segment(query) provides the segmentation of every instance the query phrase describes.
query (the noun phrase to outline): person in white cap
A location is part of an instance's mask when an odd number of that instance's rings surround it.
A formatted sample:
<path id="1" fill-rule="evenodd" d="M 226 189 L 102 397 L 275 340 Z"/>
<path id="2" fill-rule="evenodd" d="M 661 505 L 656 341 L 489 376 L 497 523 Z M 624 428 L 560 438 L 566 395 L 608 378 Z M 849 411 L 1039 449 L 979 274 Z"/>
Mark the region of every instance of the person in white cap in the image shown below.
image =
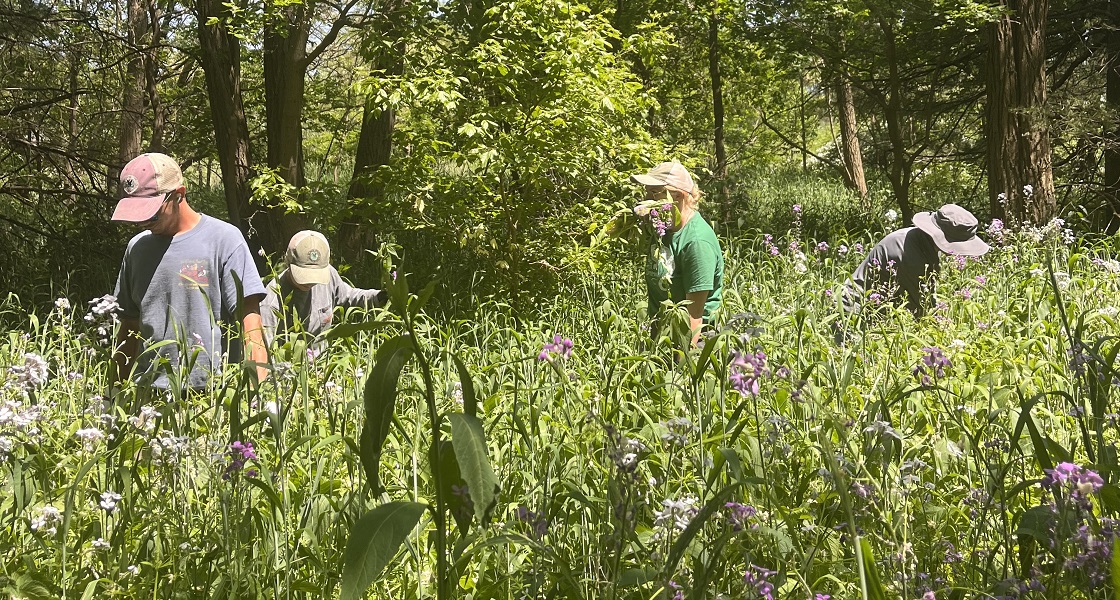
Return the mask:
<path id="1" fill-rule="evenodd" d="M 270 342 L 280 326 L 291 331 L 297 318 L 301 330 L 315 336 L 331 327 L 335 307 L 368 307 L 384 305 L 384 296 L 380 290 L 355 288 L 343 281 L 336 269 L 330 263 L 330 249 L 327 239 L 319 232 L 306 230 L 297 233 L 291 238 L 285 256 L 286 269 L 268 284 L 266 296 L 261 305 L 266 340 Z"/>
<path id="2" fill-rule="evenodd" d="M 711 226 L 697 210 L 701 194 L 690 173 L 680 162 L 662 162 L 646 173 L 631 175 L 631 181 L 645 186 L 646 201 L 658 201 L 664 199 L 666 203 L 661 209 L 662 215 L 673 215 L 668 221 L 660 224 L 653 237 L 647 258 L 645 274 L 648 294 L 647 314 L 651 320 L 651 333 L 657 335 L 660 307 L 667 300 L 677 303 L 689 301 L 687 308 L 692 332 L 692 345 L 696 345 L 704 325 L 710 323 L 713 312 L 721 305 L 724 263 L 721 246 Z"/>
<path id="3" fill-rule="evenodd" d="M 905 306 L 916 316 L 922 316 L 935 297 L 935 281 L 933 277 L 940 269 L 940 253 L 962 256 L 981 256 L 991 248 L 977 236 L 978 221 L 968 210 L 955 204 L 946 204 L 936 211 L 918 213 L 913 218 L 913 226 L 893 231 L 875 245 L 845 284 L 841 299 L 845 312 L 854 313 L 876 293 L 875 302 L 894 302 L 905 301 Z"/>
<path id="4" fill-rule="evenodd" d="M 267 377 L 268 350 L 263 340 L 259 307 L 265 289 L 243 235 L 236 226 L 195 211 L 187 202 L 181 169 L 172 157 L 158 153 L 145 153 L 131 160 L 120 173 L 122 195 L 111 217 L 112 221 L 130 223 L 143 231 L 129 240 L 114 291 L 122 312 L 116 357 L 118 381 L 137 373 L 140 381 L 158 388 L 171 388 L 173 376 L 184 388 L 205 388 L 212 374 L 218 373 L 228 352 L 230 362 L 240 360 L 242 348 L 224 335 L 222 324 L 240 323 L 246 356 L 257 364 L 258 380 Z"/>

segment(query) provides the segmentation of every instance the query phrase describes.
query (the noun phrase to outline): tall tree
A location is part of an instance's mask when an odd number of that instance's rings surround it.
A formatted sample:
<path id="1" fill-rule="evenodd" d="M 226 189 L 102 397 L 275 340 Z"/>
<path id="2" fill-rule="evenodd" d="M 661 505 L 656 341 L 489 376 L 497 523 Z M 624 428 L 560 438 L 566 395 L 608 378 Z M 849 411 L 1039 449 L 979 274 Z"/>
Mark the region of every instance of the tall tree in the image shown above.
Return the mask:
<path id="1" fill-rule="evenodd" d="M 1111 109 L 1105 130 L 1104 171 L 1104 201 L 1098 210 L 1097 223 L 1098 229 L 1114 235 L 1120 228 L 1120 2 L 1109 2 L 1106 8 L 1111 26 L 1105 30 L 1105 45 L 1107 56 L 1105 67 L 1106 86 L 1105 99 L 1107 107 Z"/>
<path id="2" fill-rule="evenodd" d="M 229 28 L 229 8 L 219 0 L 197 0 L 196 9 L 201 62 L 205 76 L 227 210 L 230 221 L 239 227 L 248 238 L 255 239 L 249 221 L 252 211 L 250 204 L 251 192 L 249 182 L 252 172 L 252 162 L 249 132 L 241 89 L 241 42 Z M 267 231 L 264 237 L 266 248 L 276 248 L 279 241 Z"/>
<path id="3" fill-rule="evenodd" d="M 1038 224 L 1048 221 L 1056 212 L 1047 110 L 1046 39 L 1047 0 L 1000 0 L 1000 6 L 1007 10 L 989 25 L 986 126 L 988 150 L 988 186 L 992 213 L 1023 223 Z"/>
<path id="4" fill-rule="evenodd" d="M 147 0 L 127 0 L 127 27 L 125 39 L 125 48 L 127 60 L 121 104 L 119 135 L 119 150 L 116 164 L 110 169 L 108 189 L 116 189 L 119 168 L 140 153 L 143 129 L 144 103 L 144 95 L 148 88 L 148 71 L 145 67 L 145 53 L 144 48 L 148 43 L 148 35 L 150 28 L 149 10 Z"/>
<path id="5" fill-rule="evenodd" d="M 711 0 L 711 12 L 708 18 L 708 69 L 712 92 L 713 142 L 715 161 L 713 172 L 717 187 L 717 196 L 721 207 L 722 221 L 727 222 L 732 221 L 732 209 L 727 179 L 728 171 L 724 126 L 725 116 L 721 65 L 720 22 L 722 18 L 720 0 Z"/>
<path id="6" fill-rule="evenodd" d="M 866 203 L 869 196 L 869 192 L 864 171 L 862 153 L 858 133 L 857 117 L 855 103 L 851 83 L 845 75 L 841 74 L 836 76 L 834 86 L 840 132 L 841 159 L 843 164 L 845 185 L 857 193 L 860 199 Z"/>

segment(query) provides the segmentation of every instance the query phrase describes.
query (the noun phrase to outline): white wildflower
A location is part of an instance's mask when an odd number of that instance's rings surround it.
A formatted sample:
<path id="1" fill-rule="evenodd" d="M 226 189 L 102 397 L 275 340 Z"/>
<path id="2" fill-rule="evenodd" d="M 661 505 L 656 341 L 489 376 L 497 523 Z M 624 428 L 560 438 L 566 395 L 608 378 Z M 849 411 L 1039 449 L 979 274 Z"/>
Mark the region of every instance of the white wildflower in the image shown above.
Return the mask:
<path id="1" fill-rule="evenodd" d="M 54 304 L 57 309 L 62 312 L 69 311 L 71 308 L 71 304 L 69 300 L 64 297 L 60 297 L 55 300 Z"/>
<path id="2" fill-rule="evenodd" d="M 57 525 L 62 522 L 62 515 L 60 510 L 53 506 L 48 505 L 39 509 L 31 520 L 30 525 L 31 530 L 37 532 L 54 536 L 57 532 Z"/>
<path id="3" fill-rule="evenodd" d="M 899 216 L 898 212 L 893 209 L 891 209 L 885 212 L 885 219 L 887 223 L 893 223 L 898 220 Z"/>
<path id="4" fill-rule="evenodd" d="M 92 450 L 96 447 L 99 441 L 105 438 L 105 433 L 96 428 L 83 428 L 75 432 L 75 434 L 82 442 L 83 446 L 87 451 Z"/>
<path id="5" fill-rule="evenodd" d="M 8 368 L 8 372 L 14 376 L 15 382 L 20 388 L 26 392 L 31 392 L 43 386 L 46 382 L 49 376 L 48 365 L 45 359 L 34 353 L 25 353 L 23 365 L 13 365 Z"/>
<path id="6" fill-rule="evenodd" d="M 150 432 L 154 430 L 156 426 L 158 418 L 162 416 L 154 407 L 147 405 L 141 408 L 139 415 L 129 417 L 129 423 L 136 428 L 145 431 Z"/>
<path id="7" fill-rule="evenodd" d="M 661 502 L 665 508 L 661 511 L 654 511 L 655 517 L 654 526 L 667 530 L 673 528 L 682 531 L 686 528 L 699 511 L 695 505 L 698 499 L 690 495 L 679 500 L 666 499 Z"/>
<path id="8" fill-rule="evenodd" d="M 111 491 L 106 491 L 101 494 L 100 507 L 107 512 L 112 513 L 116 511 L 118 507 L 118 503 L 121 499 L 121 495 Z"/>
<path id="9" fill-rule="evenodd" d="M 1071 277 L 1069 273 L 1061 271 L 1056 271 L 1058 272 L 1054 272 L 1054 278 L 1059 288 L 1064 290 L 1069 288 L 1071 281 Z"/>
<path id="10" fill-rule="evenodd" d="M 110 543 L 99 537 L 99 538 L 91 541 L 91 547 L 96 550 L 101 549 L 106 549 L 110 548 Z"/>
<path id="11" fill-rule="evenodd" d="M 1032 184 L 1027 184 L 1023 186 L 1022 192 L 1025 197 L 1029 198 L 1033 195 L 1034 191 Z"/>

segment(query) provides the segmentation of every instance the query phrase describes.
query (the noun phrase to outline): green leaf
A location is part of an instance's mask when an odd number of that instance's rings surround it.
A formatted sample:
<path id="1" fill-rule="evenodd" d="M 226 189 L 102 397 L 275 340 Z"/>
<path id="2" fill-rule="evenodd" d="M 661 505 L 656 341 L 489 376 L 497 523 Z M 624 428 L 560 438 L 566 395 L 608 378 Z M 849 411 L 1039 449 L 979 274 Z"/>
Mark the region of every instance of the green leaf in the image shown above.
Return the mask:
<path id="1" fill-rule="evenodd" d="M 1114 589 L 1114 597 L 1116 600 L 1120 600 L 1120 537 L 1114 538 L 1112 559 L 1111 564 L 1111 576 Z"/>
<path id="2" fill-rule="evenodd" d="M 1025 511 L 1020 518 L 1019 525 L 1014 534 L 1020 536 L 1029 536 L 1037 540 L 1042 547 L 1049 547 L 1051 536 L 1049 532 L 1053 530 L 1056 522 L 1056 516 L 1051 508 L 1043 506 L 1035 506 Z"/>
<path id="3" fill-rule="evenodd" d="M 477 416 L 477 398 L 471 375 L 458 355 L 453 354 L 452 358 L 456 366 L 460 380 L 463 402 L 464 413 L 472 417 Z"/>
<path id="4" fill-rule="evenodd" d="M 355 523 L 348 540 L 344 556 L 344 564 L 341 582 L 341 600 L 360 599 L 393 558 L 409 534 L 414 529 L 427 507 L 423 504 L 412 502 L 389 502 L 370 511 Z"/>
<path id="5" fill-rule="evenodd" d="M 461 486 L 465 484 L 451 440 L 440 440 L 438 449 L 432 449 L 435 453 L 434 460 L 439 469 L 441 494 L 445 499 L 447 508 L 464 535 L 469 532 L 472 516 L 466 509 L 466 500 L 460 495 L 454 494 L 451 486 Z"/>
<path id="6" fill-rule="evenodd" d="M 672 573 L 683 556 L 689 545 L 702 529 L 707 520 L 727 502 L 738 487 L 737 483 L 723 488 L 710 499 L 691 520 L 685 530 L 681 532 L 674 542 L 669 554 L 668 560 L 666 564 L 666 572 Z"/>
<path id="7" fill-rule="evenodd" d="M 451 424 L 453 445 L 462 475 L 468 486 L 470 495 L 475 507 L 475 515 L 480 523 L 484 522 L 497 500 L 499 483 L 488 459 L 484 428 L 481 421 L 476 417 L 462 413 L 451 413 L 448 418 Z"/>
<path id="8" fill-rule="evenodd" d="M 887 600 L 887 596 L 880 579 L 870 544 L 867 540 L 857 537 L 857 552 L 859 553 L 861 566 L 860 577 L 864 600 Z"/>
<path id="9" fill-rule="evenodd" d="M 407 334 L 396 337 L 382 344 L 376 354 L 374 367 L 366 381 L 364 392 L 366 420 L 361 435 L 359 455 L 368 480 L 375 493 L 381 490 L 379 474 L 379 463 L 384 443 L 387 438 L 394 411 L 398 383 L 401 371 L 413 353 L 412 341 Z"/>

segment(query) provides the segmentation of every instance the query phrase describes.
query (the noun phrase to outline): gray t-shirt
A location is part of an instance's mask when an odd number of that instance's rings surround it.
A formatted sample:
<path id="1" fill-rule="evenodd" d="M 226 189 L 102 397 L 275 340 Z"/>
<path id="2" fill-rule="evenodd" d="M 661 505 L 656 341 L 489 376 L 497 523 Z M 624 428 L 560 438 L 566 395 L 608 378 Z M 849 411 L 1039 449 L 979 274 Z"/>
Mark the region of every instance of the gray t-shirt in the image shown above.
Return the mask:
<path id="1" fill-rule="evenodd" d="M 130 240 L 123 259 L 115 291 L 123 318 L 140 320 L 140 333 L 147 343 L 138 356 L 137 373 L 147 373 L 154 387 L 168 388 L 168 374 L 183 362 L 192 366 L 187 383 L 192 388 L 205 387 L 210 373 L 220 373 L 223 352 L 230 352 L 232 362 L 240 359 L 241 345 L 229 341 L 240 339 L 235 335 L 224 335 L 221 323 L 232 325 L 239 323 L 239 279 L 243 297 L 262 296 L 265 290 L 241 231 L 233 225 L 202 214 L 199 223 L 189 231 L 173 237 L 142 232 Z"/>
<path id="2" fill-rule="evenodd" d="M 368 307 L 384 305 L 384 296 L 379 290 L 355 288 L 343 281 L 336 269 L 330 265 L 330 280 L 325 284 L 313 285 L 309 291 L 300 290 L 293 285 L 286 270 L 268 284 L 266 297 L 261 304 L 262 322 L 266 338 L 270 342 L 281 322 L 284 330 L 293 330 L 294 318 L 298 318 L 302 330 L 316 337 L 331 326 L 335 307 Z"/>
<path id="3" fill-rule="evenodd" d="M 932 276 L 940 269 L 940 255 L 938 249 L 929 235 L 914 226 L 895 231 L 876 244 L 846 283 L 842 298 L 845 310 L 855 312 L 867 294 L 879 293 L 885 301 L 897 301 L 905 297 L 907 308 L 917 316 L 924 314 L 926 307 L 934 298 L 935 281 Z"/>

